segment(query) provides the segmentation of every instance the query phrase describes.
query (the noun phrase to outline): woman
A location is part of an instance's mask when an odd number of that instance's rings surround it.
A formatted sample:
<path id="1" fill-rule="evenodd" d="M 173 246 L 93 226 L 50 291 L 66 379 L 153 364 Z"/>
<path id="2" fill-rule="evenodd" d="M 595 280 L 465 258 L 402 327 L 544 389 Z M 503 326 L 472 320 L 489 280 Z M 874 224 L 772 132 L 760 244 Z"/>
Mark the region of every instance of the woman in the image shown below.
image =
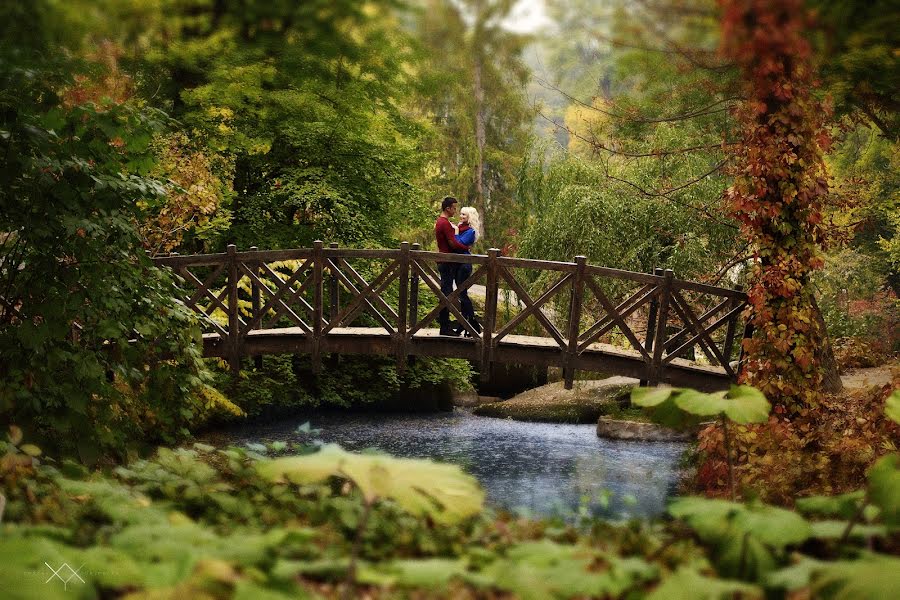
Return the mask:
<path id="1" fill-rule="evenodd" d="M 477 210 L 473 207 L 468 206 L 461 209 L 459 223 L 455 228 L 457 232 L 455 236 L 457 241 L 470 249 L 476 242 L 480 229 L 480 220 Z M 480 333 L 482 329 L 467 291 L 461 291 L 460 296 L 460 306 L 463 317 L 470 323 L 475 331 Z M 457 271 L 456 282 L 457 288 L 471 276 L 473 269 L 472 264 L 460 264 Z M 469 250 L 459 253 L 471 254 Z M 463 331 L 463 326 L 459 325 L 458 330 Z M 469 335 L 468 329 L 465 335 Z"/>
<path id="2" fill-rule="evenodd" d="M 459 226 L 454 226 L 457 232 L 456 237 L 457 241 L 471 249 L 477 238 L 480 228 L 480 219 L 477 210 L 473 207 L 462 207 L 460 214 Z M 472 265 L 468 265 L 470 273 Z M 464 253 L 470 254 L 469 251 Z"/>

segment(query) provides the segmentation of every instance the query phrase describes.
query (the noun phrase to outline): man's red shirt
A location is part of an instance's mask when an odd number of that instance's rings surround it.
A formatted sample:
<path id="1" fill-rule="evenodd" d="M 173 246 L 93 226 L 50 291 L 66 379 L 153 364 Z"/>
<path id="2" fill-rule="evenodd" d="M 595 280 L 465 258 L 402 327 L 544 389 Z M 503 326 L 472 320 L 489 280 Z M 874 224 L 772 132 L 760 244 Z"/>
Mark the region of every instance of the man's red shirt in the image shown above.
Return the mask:
<path id="1" fill-rule="evenodd" d="M 449 253 L 459 251 L 466 251 L 469 249 L 464 245 L 459 243 L 456 239 L 453 227 L 448 218 L 443 216 L 439 216 L 435 224 L 435 235 L 439 252 Z"/>

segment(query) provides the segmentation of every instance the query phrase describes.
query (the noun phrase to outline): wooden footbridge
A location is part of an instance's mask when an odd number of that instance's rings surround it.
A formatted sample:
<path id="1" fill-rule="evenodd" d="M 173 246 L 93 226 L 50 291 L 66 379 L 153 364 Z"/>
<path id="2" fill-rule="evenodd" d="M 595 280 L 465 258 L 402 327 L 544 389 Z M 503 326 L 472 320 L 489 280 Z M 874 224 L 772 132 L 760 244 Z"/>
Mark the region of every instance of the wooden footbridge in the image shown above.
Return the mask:
<path id="1" fill-rule="evenodd" d="M 567 388 L 571 387 L 576 369 L 636 377 L 653 384 L 664 382 L 709 390 L 725 388 L 736 376 L 737 336 L 747 295 L 740 291 L 680 280 L 670 270 L 640 273 L 589 265 L 582 255 L 566 262 L 503 257 L 496 248 L 483 255 L 445 254 L 420 250 L 417 244 L 402 243 L 399 249 L 348 249 L 316 242 L 313 248 L 269 251 L 239 251 L 232 245 L 222 254 L 155 257 L 155 264 L 173 269 L 185 280 L 185 304 L 198 313 L 204 325 L 204 356 L 225 358 L 236 371 L 244 358 L 280 353 L 309 353 L 317 370 L 325 353 L 394 356 L 401 371 L 412 356 L 458 357 L 475 362 L 485 378 L 493 362 L 562 367 Z M 472 274 L 449 296 L 442 295 L 436 265 L 441 262 L 472 264 Z M 474 288 L 484 294 L 480 333 L 464 320 L 458 305 L 460 291 Z M 438 336 L 437 315 L 443 306 L 466 328 L 469 337 Z M 478 305 L 479 294 L 469 293 Z"/>

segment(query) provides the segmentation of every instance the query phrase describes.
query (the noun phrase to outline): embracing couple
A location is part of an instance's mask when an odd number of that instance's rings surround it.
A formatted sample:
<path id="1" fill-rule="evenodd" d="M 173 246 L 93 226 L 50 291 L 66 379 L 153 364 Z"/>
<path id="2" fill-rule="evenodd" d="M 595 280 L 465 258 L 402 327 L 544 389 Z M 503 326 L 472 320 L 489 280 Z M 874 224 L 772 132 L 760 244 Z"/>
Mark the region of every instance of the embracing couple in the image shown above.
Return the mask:
<path id="1" fill-rule="evenodd" d="M 435 224 L 435 234 L 439 252 L 470 254 L 470 250 L 479 234 L 480 222 L 477 210 L 472 207 L 463 207 L 460 211 L 459 224 L 455 225 L 449 220 L 456 215 L 458 200 L 449 196 L 443 199 L 441 206 L 441 213 Z M 451 262 L 442 262 L 437 265 L 441 278 L 441 292 L 448 297 L 453 291 L 454 282 L 457 288 L 472 274 L 473 265 Z M 475 314 L 471 300 L 465 290 L 459 294 L 461 314 L 476 331 L 481 332 L 481 326 Z M 459 336 L 465 329 L 461 323 L 451 324 L 449 310 L 446 306 L 439 312 L 440 335 Z"/>

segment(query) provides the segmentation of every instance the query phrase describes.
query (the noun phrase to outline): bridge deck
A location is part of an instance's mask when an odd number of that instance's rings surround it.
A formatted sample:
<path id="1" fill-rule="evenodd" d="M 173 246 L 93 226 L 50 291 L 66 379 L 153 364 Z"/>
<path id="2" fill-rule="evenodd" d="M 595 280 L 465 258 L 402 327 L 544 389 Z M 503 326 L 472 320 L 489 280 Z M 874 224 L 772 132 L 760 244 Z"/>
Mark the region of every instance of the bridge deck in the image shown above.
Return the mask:
<path id="1" fill-rule="evenodd" d="M 493 352 L 493 361 L 503 363 L 529 364 L 539 366 L 564 366 L 566 355 L 552 338 L 518 335 L 508 335 L 498 342 Z M 383 328 L 345 327 L 333 329 L 322 339 L 320 349 L 321 353 L 394 355 L 397 346 L 391 334 Z M 648 365 L 637 352 L 603 343 L 593 343 L 577 356 L 574 367 L 580 370 L 596 371 L 645 378 Z M 249 331 L 241 345 L 241 353 L 246 356 L 280 353 L 308 353 L 313 351 L 313 339 L 298 327 Z M 440 336 L 437 329 L 421 329 L 406 344 L 406 354 L 413 356 L 456 357 L 478 362 L 481 356 L 479 343 L 470 338 Z M 698 364 L 682 359 L 674 359 L 666 369 L 665 382 L 679 386 L 688 386 L 704 390 L 726 389 L 732 380 L 723 368 Z M 203 335 L 205 355 L 226 358 L 229 352 L 216 332 Z"/>

